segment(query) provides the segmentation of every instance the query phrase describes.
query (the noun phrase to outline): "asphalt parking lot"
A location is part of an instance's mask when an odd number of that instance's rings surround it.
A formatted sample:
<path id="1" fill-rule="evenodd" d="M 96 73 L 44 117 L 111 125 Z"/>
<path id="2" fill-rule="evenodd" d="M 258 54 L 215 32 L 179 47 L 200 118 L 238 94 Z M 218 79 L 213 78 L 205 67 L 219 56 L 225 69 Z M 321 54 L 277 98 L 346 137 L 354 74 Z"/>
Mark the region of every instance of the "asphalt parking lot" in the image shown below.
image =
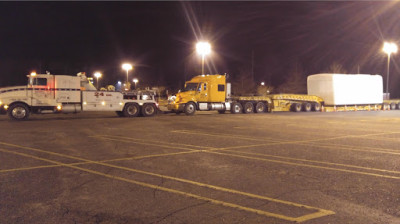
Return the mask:
<path id="1" fill-rule="evenodd" d="M 111 113 L 92 113 L 48 115 L 32 115 L 29 121 L 20 122 L 10 121 L 7 116 L 0 116 L 0 223 L 193 223 L 290 223 L 297 222 L 315 224 L 332 223 L 400 223 L 400 111 L 353 112 L 311 113 L 233 114 L 219 114 L 215 112 L 202 112 L 192 116 L 166 114 L 153 117 L 121 118 Z"/>

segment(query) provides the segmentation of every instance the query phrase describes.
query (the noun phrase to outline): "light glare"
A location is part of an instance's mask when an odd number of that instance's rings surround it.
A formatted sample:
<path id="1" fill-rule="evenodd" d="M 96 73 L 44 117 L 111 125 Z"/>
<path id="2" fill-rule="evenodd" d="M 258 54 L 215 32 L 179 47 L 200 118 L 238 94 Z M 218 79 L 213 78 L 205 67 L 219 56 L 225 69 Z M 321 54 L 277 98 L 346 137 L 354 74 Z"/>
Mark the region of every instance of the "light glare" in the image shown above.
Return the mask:
<path id="1" fill-rule="evenodd" d="M 198 42 L 196 45 L 196 50 L 199 54 L 204 55 L 210 54 L 211 52 L 211 45 L 207 42 Z"/>
<path id="2" fill-rule="evenodd" d="M 395 53 L 397 52 L 398 48 L 396 44 L 394 43 L 385 42 L 383 47 L 383 51 L 388 54 Z"/>
<path id="3" fill-rule="evenodd" d="M 122 67 L 123 69 L 129 71 L 127 70 L 132 70 L 132 65 L 127 63 L 123 64 Z"/>
<path id="4" fill-rule="evenodd" d="M 94 73 L 94 76 L 97 78 L 99 78 L 103 75 L 99 72 L 95 72 L 97 73 Z"/>

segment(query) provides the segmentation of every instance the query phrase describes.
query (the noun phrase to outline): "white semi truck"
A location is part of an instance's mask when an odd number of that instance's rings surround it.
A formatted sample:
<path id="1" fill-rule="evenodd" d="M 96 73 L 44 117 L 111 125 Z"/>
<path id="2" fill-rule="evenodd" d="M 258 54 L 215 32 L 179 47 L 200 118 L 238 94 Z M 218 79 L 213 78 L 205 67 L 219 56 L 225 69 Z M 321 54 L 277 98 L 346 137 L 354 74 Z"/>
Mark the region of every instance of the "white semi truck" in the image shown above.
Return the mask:
<path id="1" fill-rule="evenodd" d="M 135 117 L 139 115 L 148 116 L 152 116 L 156 114 L 158 110 L 158 104 L 155 100 L 155 94 L 149 91 L 122 92 L 108 91 L 97 91 L 85 75 L 84 73 L 78 73 L 77 76 L 42 74 L 36 74 L 32 73 L 28 78 L 28 84 L 25 86 L 19 86 L 0 88 L 0 114 L 8 114 L 11 119 L 18 120 L 26 120 L 31 113 L 41 114 L 46 113 L 75 113 L 87 111 L 115 111 L 119 117 Z"/>

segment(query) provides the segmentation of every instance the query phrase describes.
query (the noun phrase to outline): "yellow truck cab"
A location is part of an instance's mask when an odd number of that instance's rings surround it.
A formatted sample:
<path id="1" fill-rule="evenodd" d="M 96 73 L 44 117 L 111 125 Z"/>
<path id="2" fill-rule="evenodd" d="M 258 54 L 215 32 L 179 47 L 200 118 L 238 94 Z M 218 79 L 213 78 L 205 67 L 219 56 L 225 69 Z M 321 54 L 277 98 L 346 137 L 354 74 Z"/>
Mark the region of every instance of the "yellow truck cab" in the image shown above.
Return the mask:
<path id="1" fill-rule="evenodd" d="M 226 100 L 230 95 L 230 85 L 228 82 L 228 92 L 227 90 L 226 75 L 200 75 L 194 77 L 190 80 L 186 82 L 183 90 L 176 94 L 176 98 L 172 103 L 168 104 L 168 109 L 172 111 L 177 113 L 184 112 L 188 115 L 194 114 L 196 110 L 216 110 L 223 111 L 231 109 L 226 104 Z"/>

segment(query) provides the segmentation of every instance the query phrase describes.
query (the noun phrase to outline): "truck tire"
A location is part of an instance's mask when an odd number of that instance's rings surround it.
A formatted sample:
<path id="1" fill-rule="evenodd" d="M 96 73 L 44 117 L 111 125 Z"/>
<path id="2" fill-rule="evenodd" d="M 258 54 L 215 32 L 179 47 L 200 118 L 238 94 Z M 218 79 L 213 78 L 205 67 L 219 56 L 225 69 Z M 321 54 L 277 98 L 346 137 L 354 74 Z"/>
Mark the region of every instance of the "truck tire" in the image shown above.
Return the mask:
<path id="1" fill-rule="evenodd" d="M 396 104 L 394 102 L 390 104 L 390 108 L 391 110 L 395 110 L 396 108 Z"/>
<path id="2" fill-rule="evenodd" d="M 14 120 L 18 120 L 19 121 L 28 119 L 29 115 L 30 115 L 30 111 L 27 105 L 22 103 L 17 103 L 13 104 L 9 107 L 8 112 L 9 117 Z"/>
<path id="3" fill-rule="evenodd" d="M 312 103 L 306 102 L 302 104 L 302 107 L 303 111 L 308 112 L 312 111 L 311 110 L 311 104 Z"/>
<path id="4" fill-rule="evenodd" d="M 264 113 L 266 110 L 266 105 L 262 102 L 258 102 L 255 107 L 255 112 L 258 113 Z"/>
<path id="5" fill-rule="evenodd" d="M 390 107 L 389 104 L 385 103 L 383 103 L 382 108 L 382 110 L 389 110 Z"/>
<path id="6" fill-rule="evenodd" d="M 241 104 L 237 102 L 233 103 L 232 104 L 231 109 L 231 113 L 233 114 L 237 114 L 242 112 L 242 108 L 243 109 Z"/>
<path id="7" fill-rule="evenodd" d="M 247 113 L 252 113 L 254 112 L 254 108 L 253 103 L 249 102 L 246 102 L 243 107 L 243 113 L 249 114 Z"/>
<path id="8" fill-rule="evenodd" d="M 190 115 L 190 116 L 195 114 L 196 110 L 196 106 L 193 102 L 189 102 L 188 104 L 187 102 L 184 108 L 184 111 L 186 115 Z"/>
<path id="9" fill-rule="evenodd" d="M 126 104 L 124 108 L 123 113 L 125 117 L 135 117 L 139 115 L 140 109 L 138 104 L 133 103 L 130 103 Z"/>
<path id="10" fill-rule="evenodd" d="M 293 103 L 291 106 L 291 110 L 294 112 L 300 112 L 302 108 L 302 105 L 299 103 Z"/>
<path id="11" fill-rule="evenodd" d="M 157 111 L 155 106 L 153 105 L 155 104 L 144 104 L 142 107 L 142 114 L 144 117 L 148 117 L 153 116 L 155 115 Z"/>
<path id="12" fill-rule="evenodd" d="M 320 111 L 321 109 L 321 105 L 318 103 L 313 103 L 312 106 L 312 111 Z"/>

